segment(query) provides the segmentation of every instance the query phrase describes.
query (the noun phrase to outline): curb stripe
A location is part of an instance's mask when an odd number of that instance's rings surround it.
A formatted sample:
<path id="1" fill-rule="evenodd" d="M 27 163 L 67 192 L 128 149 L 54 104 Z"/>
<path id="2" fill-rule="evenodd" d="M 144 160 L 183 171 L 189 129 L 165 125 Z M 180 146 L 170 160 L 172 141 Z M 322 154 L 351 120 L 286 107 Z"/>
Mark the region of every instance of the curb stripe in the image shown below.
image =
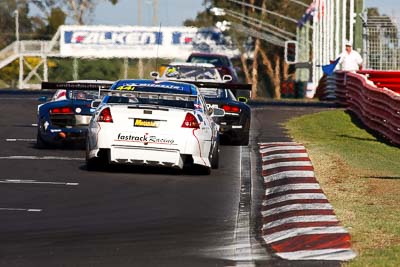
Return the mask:
<path id="1" fill-rule="evenodd" d="M 285 224 L 301 222 L 312 222 L 317 221 L 334 222 L 338 222 L 336 216 L 332 215 L 311 215 L 307 216 L 300 216 L 284 218 L 280 220 L 274 221 L 264 224 L 262 230 L 271 228 Z"/>
<path id="2" fill-rule="evenodd" d="M 308 259 L 317 260 L 336 260 L 339 258 L 345 261 L 351 260 L 352 259 L 356 256 L 354 252 L 350 249 L 326 249 L 322 250 L 305 250 L 293 252 L 286 252 L 276 253 L 277 256 L 290 260 L 310 260 Z"/>
<path id="3" fill-rule="evenodd" d="M 288 194 L 323 194 L 325 193 L 321 190 L 323 189 L 301 189 L 299 190 L 290 190 L 273 193 L 275 192 L 273 192 L 269 194 L 265 194 L 263 197 L 264 201 L 265 200 Z"/>
<path id="4" fill-rule="evenodd" d="M 303 161 L 310 162 L 310 159 L 306 157 L 301 157 L 297 158 L 281 158 L 266 160 L 262 162 L 263 167 L 265 165 L 266 165 L 274 163 L 285 162 L 299 162 Z"/>
<path id="5" fill-rule="evenodd" d="M 262 215 L 265 216 L 281 213 L 289 211 L 300 210 L 315 210 L 326 209 L 333 210 L 333 208 L 329 203 L 323 204 L 318 204 L 320 203 L 316 204 L 297 204 L 287 205 L 282 207 L 270 209 L 265 211 L 262 211 Z"/>
<path id="6" fill-rule="evenodd" d="M 289 153 L 285 154 L 277 154 L 269 155 L 262 157 L 263 162 L 264 161 L 267 161 L 277 159 L 295 158 L 307 158 L 309 161 L 308 156 L 308 154 L 306 153 Z"/>
<path id="7" fill-rule="evenodd" d="M 339 222 L 340 221 L 331 221 L 327 222 L 323 221 L 314 221 L 312 222 L 300 222 L 284 224 L 279 226 L 268 229 L 263 229 L 262 234 L 265 235 L 270 235 L 277 232 L 280 232 L 292 229 L 304 228 L 311 227 L 325 227 L 338 226 Z"/>
<path id="8" fill-rule="evenodd" d="M 293 171 L 314 171 L 314 170 L 313 166 L 295 166 L 291 167 L 279 167 L 272 169 L 266 170 L 262 170 L 262 175 L 265 176 L 269 176 L 275 174 L 277 174 L 288 171 L 288 170 Z"/>
<path id="9" fill-rule="evenodd" d="M 316 210 L 306 210 L 290 211 L 278 214 L 268 215 L 270 216 L 265 216 L 262 220 L 264 224 L 270 222 L 284 219 L 285 218 L 300 216 L 319 215 L 335 215 L 334 211 L 332 209 L 328 209 L 322 210 L 314 209 Z"/>
<path id="10" fill-rule="evenodd" d="M 265 180 L 264 185 L 266 188 L 270 187 L 274 187 L 291 184 L 318 184 L 318 183 L 315 177 L 296 177 L 295 179 L 286 177 L 283 178 L 278 180 L 272 181 L 266 181 Z"/>
<path id="11" fill-rule="evenodd" d="M 326 199 L 297 199 L 293 200 L 290 200 L 273 204 L 269 205 L 266 205 L 262 206 L 261 210 L 263 211 L 271 209 L 273 209 L 286 206 L 288 205 L 299 204 L 323 204 L 328 203 L 329 205 L 329 201 Z"/>
<path id="12" fill-rule="evenodd" d="M 272 234 L 266 235 L 263 237 L 265 242 L 268 244 L 272 243 L 292 237 L 306 235 L 332 234 L 336 234 L 341 233 L 345 234 L 349 233 L 342 227 L 335 226 L 331 227 L 309 227 L 292 229 L 278 232 Z"/>
<path id="13" fill-rule="evenodd" d="M 350 238 L 349 234 L 343 233 L 330 233 L 328 234 L 318 234 L 310 236 L 301 236 L 293 237 L 292 240 L 293 242 L 290 244 L 288 240 L 280 241 L 276 242 L 270 245 L 277 251 L 280 252 L 284 249 L 288 252 L 292 252 L 304 249 L 306 243 L 307 250 L 335 249 L 346 249 L 350 248 Z"/>
<path id="14" fill-rule="evenodd" d="M 282 149 L 274 151 L 274 153 L 266 152 L 262 152 L 261 155 L 263 157 L 271 155 L 289 154 L 302 153 L 307 153 L 306 149 L 293 149 L 295 150 L 280 148 Z"/>
<path id="15" fill-rule="evenodd" d="M 263 164 L 262 169 L 264 170 L 268 170 L 281 167 L 285 167 L 302 166 L 312 166 L 311 162 L 309 160 L 307 161 L 291 161 L 279 162 L 275 163 Z"/>
<path id="16" fill-rule="evenodd" d="M 313 178 L 314 176 L 314 171 L 299 171 L 301 170 L 290 171 L 286 170 L 288 171 L 283 171 L 279 173 L 275 174 L 268 175 L 264 176 L 264 181 L 267 182 L 273 181 L 286 178 L 292 178 L 301 177 L 301 178 L 305 177 L 309 177 Z"/>
<path id="17" fill-rule="evenodd" d="M 292 146 L 279 146 L 273 147 L 261 148 L 260 151 L 262 153 L 274 152 L 284 150 L 305 150 L 305 148 L 304 146 L 294 145 Z"/>
<path id="18" fill-rule="evenodd" d="M 263 202 L 266 203 L 262 205 L 270 205 L 275 204 L 281 202 L 292 200 L 308 199 L 309 200 L 322 199 L 326 200 L 327 199 L 325 195 L 320 193 L 318 194 L 311 193 L 307 193 L 303 194 L 288 194 L 281 196 L 270 198 L 269 198 Z"/>
<path id="19" fill-rule="evenodd" d="M 275 194 L 275 193 L 287 191 L 296 190 L 319 190 L 321 189 L 319 185 L 320 184 L 309 184 L 306 183 L 302 184 L 290 184 L 268 188 L 265 191 L 265 195 Z"/>

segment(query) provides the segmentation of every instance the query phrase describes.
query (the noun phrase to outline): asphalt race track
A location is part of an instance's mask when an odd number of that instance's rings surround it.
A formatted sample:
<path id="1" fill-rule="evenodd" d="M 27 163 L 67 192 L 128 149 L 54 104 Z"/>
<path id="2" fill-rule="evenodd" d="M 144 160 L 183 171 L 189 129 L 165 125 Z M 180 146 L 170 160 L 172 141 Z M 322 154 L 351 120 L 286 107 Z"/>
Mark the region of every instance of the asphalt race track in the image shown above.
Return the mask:
<path id="1" fill-rule="evenodd" d="M 62 149 L 39 149 L 35 148 L 37 99 L 41 93 L 22 94 L 13 92 L 1 92 L 0 99 L 0 266 L 303 266 L 338 266 L 337 262 L 306 261 L 294 262 L 279 260 L 271 256 L 259 242 L 259 211 L 263 193 L 258 146 L 259 142 L 290 141 L 280 124 L 291 117 L 322 110 L 328 107 L 281 105 L 257 105 L 253 109 L 250 147 L 221 146 L 220 168 L 208 176 L 177 172 L 166 169 L 132 168 L 115 168 L 101 172 L 88 172 L 85 167 L 83 150 L 74 148 Z"/>

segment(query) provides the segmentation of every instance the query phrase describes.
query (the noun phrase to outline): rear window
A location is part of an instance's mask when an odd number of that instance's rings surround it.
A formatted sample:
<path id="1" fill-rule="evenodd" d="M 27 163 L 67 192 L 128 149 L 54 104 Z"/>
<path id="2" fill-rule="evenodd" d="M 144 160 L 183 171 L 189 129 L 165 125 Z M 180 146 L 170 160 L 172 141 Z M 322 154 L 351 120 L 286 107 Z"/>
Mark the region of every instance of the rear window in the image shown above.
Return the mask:
<path id="1" fill-rule="evenodd" d="M 225 89 L 211 88 L 199 88 L 200 92 L 206 99 L 209 98 L 225 98 L 227 97 Z"/>
<path id="2" fill-rule="evenodd" d="M 216 68 L 205 67 L 183 66 L 169 66 L 164 73 L 166 77 L 170 78 L 185 79 L 204 79 L 215 80 L 220 78 L 219 74 Z"/>
<path id="3" fill-rule="evenodd" d="M 224 57 L 210 56 L 193 55 L 189 57 L 188 62 L 199 63 L 208 63 L 212 64 L 217 67 L 229 66 L 229 61 L 225 58 Z"/>
<path id="4" fill-rule="evenodd" d="M 98 98 L 99 94 L 99 92 L 95 90 L 67 90 L 67 95 L 69 99 L 78 100 L 94 100 Z"/>
<path id="5" fill-rule="evenodd" d="M 153 105 L 171 107 L 180 108 L 191 109 L 193 110 L 195 106 L 195 101 L 190 101 L 172 100 L 160 99 L 146 98 L 142 98 L 131 96 L 132 97 L 124 96 L 106 96 L 105 101 L 106 103 L 119 104 L 120 104 Z"/>

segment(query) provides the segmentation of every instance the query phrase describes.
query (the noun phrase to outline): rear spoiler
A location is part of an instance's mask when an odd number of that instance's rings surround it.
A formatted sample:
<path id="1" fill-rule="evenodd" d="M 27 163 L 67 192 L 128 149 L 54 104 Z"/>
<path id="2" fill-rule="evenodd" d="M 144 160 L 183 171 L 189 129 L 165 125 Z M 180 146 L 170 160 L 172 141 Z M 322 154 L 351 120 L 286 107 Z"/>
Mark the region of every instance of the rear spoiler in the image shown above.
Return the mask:
<path id="1" fill-rule="evenodd" d="M 119 97 L 136 98 L 142 98 L 157 99 L 168 100 L 189 101 L 194 101 L 197 99 L 197 95 L 182 94 L 162 93 L 152 92 L 130 91 L 132 90 L 100 90 L 101 97 L 102 96 L 115 96 Z"/>
<path id="2" fill-rule="evenodd" d="M 106 89 L 110 88 L 113 83 L 114 82 L 106 83 L 102 82 L 104 83 L 78 82 L 42 82 L 41 87 L 41 89 L 55 89 L 76 90 L 95 90 Z"/>
<path id="3" fill-rule="evenodd" d="M 251 90 L 252 88 L 252 84 L 237 83 L 233 83 L 213 82 L 209 82 L 192 80 L 178 79 L 169 79 L 166 81 L 172 81 L 176 82 L 189 83 L 194 85 L 200 88 L 217 88 L 221 89 L 240 90 Z"/>

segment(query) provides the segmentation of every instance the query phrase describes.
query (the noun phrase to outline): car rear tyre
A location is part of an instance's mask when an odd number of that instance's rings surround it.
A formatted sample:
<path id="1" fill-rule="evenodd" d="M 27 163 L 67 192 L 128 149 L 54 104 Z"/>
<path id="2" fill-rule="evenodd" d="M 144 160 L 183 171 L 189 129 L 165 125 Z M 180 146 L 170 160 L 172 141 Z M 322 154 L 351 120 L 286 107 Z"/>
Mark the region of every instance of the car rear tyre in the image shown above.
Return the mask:
<path id="1" fill-rule="evenodd" d="M 48 146 L 41 136 L 40 132 L 38 130 L 36 140 L 36 148 L 40 149 L 44 149 L 44 148 L 48 147 Z"/>
<path id="2" fill-rule="evenodd" d="M 213 150 L 211 157 L 211 168 L 214 169 L 218 169 L 219 167 L 219 144 L 217 141 L 216 145 Z"/>
<path id="3" fill-rule="evenodd" d="M 205 166 L 198 166 L 198 173 L 201 175 L 210 175 L 211 173 L 211 167 Z"/>
<path id="4" fill-rule="evenodd" d="M 87 137 L 86 142 L 86 168 L 88 171 L 92 171 L 105 170 L 108 165 L 108 158 L 107 153 L 103 153 L 106 151 L 100 151 L 98 155 L 98 157 L 89 158 L 89 141 Z"/>
<path id="5" fill-rule="evenodd" d="M 237 144 L 241 146 L 248 146 L 249 142 L 249 132 L 245 132 L 241 134 L 237 141 Z"/>

